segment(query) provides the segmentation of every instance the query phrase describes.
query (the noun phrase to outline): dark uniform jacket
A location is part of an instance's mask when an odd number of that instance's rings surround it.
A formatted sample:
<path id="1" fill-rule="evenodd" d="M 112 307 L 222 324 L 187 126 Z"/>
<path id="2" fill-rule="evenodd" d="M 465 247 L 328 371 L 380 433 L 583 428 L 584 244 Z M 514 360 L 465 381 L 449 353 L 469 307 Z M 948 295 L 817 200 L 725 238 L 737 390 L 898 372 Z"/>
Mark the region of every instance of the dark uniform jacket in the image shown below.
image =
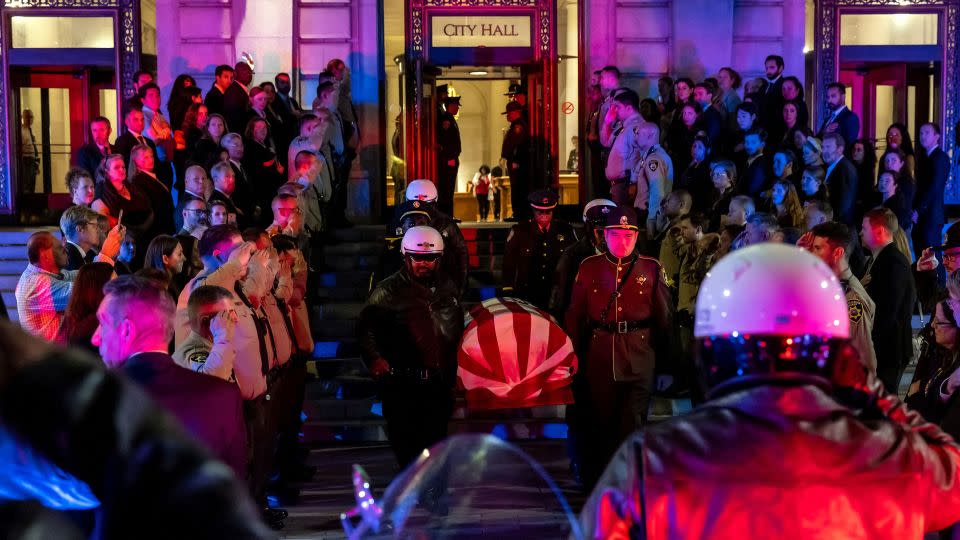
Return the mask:
<path id="1" fill-rule="evenodd" d="M 457 160 L 462 151 L 461 139 L 458 125 L 453 115 L 444 111 L 438 119 L 437 132 L 437 142 L 439 147 L 437 153 L 438 162 L 442 165 L 446 166 L 449 160 Z"/>
<path id="2" fill-rule="evenodd" d="M 565 249 L 561 255 L 556 268 L 553 288 L 550 299 L 549 312 L 556 317 L 558 321 L 562 321 L 569 303 L 575 279 L 581 263 L 587 258 L 599 254 L 590 236 L 585 236 Z"/>
<path id="3" fill-rule="evenodd" d="M 512 174 L 519 171 L 524 171 L 528 166 L 530 146 L 530 140 L 529 129 L 526 123 L 521 118 L 513 121 L 510 126 L 504 137 L 501 150 L 501 157 L 507 161 L 507 173 Z M 519 168 L 514 170 L 513 164 L 517 164 Z"/>
<path id="4" fill-rule="evenodd" d="M 545 233 L 534 221 L 528 221 L 514 225 L 508 238 L 503 263 L 503 282 L 505 288 L 513 288 L 509 295 L 527 300 L 544 309 L 548 307 L 553 284 L 554 273 L 561 255 L 565 249 L 576 241 L 572 227 L 563 221 L 553 220 Z"/>
<path id="5" fill-rule="evenodd" d="M 379 283 L 370 295 L 358 321 L 358 336 L 363 360 L 369 366 L 378 358 L 382 358 L 394 369 L 424 369 L 444 374 L 451 385 L 455 377 L 457 352 L 464 327 L 464 315 L 457 296 L 458 292 L 452 280 L 440 274 L 433 287 L 428 287 L 412 279 L 405 268 Z"/>
<path id="6" fill-rule="evenodd" d="M 877 375 L 891 393 L 895 393 L 898 389 L 900 375 L 913 355 L 911 317 L 917 299 L 910 263 L 893 242 L 874 255 L 874 261 L 862 282 L 868 294 L 876 306 L 874 322 L 872 333 L 877 362 Z"/>
<path id="7" fill-rule="evenodd" d="M 924 530 L 934 531 L 948 526 L 960 518 L 960 450 L 949 436 L 888 394 L 878 398 L 869 419 L 863 419 L 837 401 L 824 389 L 811 385 L 760 385 L 711 400 L 688 414 L 648 426 L 628 439 L 612 459 L 581 514 L 584 538 L 610 538 L 613 517 L 622 516 L 630 529 L 630 538 L 666 539 L 685 538 L 741 538 L 747 530 L 751 538 L 788 538 L 803 540 L 821 538 L 825 531 L 835 531 L 836 536 L 895 539 L 923 537 Z"/>
<path id="8" fill-rule="evenodd" d="M 656 259 L 635 255 L 637 259 L 631 270 L 631 259 L 618 259 L 608 253 L 584 259 L 575 281 L 570 304 L 565 317 L 565 327 L 580 358 L 586 363 L 611 363 L 611 371 L 616 382 L 651 378 L 658 351 L 666 354 L 672 321 L 672 299 L 668 284 Z M 618 297 L 614 298 L 619 280 L 625 280 Z"/>

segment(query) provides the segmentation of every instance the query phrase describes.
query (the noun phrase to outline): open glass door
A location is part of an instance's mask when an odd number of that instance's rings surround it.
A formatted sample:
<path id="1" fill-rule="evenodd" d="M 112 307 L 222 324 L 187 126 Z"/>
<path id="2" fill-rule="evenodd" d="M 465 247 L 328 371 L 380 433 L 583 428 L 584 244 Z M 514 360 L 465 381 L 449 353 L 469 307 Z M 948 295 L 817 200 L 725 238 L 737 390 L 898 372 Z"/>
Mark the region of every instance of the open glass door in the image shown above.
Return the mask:
<path id="1" fill-rule="evenodd" d="M 866 137 L 874 138 L 878 141 L 883 141 L 889 126 L 895 122 L 905 123 L 907 119 L 907 72 L 905 63 L 897 63 L 886 66 L 869 69 L 864 79 L 864 96 L 861 133 Z"/>
<path id="2" fill-rule="evenodd" d="M 20 200 L 19 208 L 53 210 L 65 208 L 70 201 L 64 179 L 70 166 L 72 154 L 84 143 L 84 123 L 86 111 L 85 78 L 82 73 L 68 72 L 41 72 L 35 69 L 28 70 L 12 70 L 13 92 L 17 116 L 20 120 L 20 127 L 15 134 L 18 175 L 18 193 Z M 29 221 L 35 221 L 43 216 L 24 216 Z"/>

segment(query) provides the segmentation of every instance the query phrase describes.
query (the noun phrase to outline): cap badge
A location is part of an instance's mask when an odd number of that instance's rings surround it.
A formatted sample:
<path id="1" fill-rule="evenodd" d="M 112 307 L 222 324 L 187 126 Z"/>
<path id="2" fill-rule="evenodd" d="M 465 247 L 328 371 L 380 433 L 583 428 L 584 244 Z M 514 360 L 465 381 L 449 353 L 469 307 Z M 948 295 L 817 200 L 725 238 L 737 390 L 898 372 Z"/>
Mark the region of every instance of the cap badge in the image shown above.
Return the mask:
<path id="1" fill-rule="evenodd" d="M 610 208 L 609 206 L 605 206 L 601 209 L 601 213 L 604 214 L 609 214 L 610 212 Z"/>
<path id="2" fill-rule="evenodd" d="M 628 217 L 626 216 L 621 216 L 620 221 L 619 221 L 621 226 L 626 226 L 629 224 L 628 221 Z"/>
<path id="3" fill-rule="evenodd" d="M 419 208 L 420 207 L 420 203 L 418 199 L 417 201 L 414 201 L 412 206 L 415 208 Z"/>

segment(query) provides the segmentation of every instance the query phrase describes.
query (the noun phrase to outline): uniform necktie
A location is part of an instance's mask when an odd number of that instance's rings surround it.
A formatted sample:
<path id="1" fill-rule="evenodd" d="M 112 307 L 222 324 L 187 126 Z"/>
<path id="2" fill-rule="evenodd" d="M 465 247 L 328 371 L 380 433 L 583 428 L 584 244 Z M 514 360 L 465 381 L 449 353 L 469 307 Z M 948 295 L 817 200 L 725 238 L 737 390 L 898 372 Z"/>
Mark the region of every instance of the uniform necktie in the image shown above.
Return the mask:
<path id="1" fill-rule="evenodd" d="M 235 285 L 234 289 L 237 296 L 250 310 L 256 328 L 259 345 L 262 375 L 266 375 L 270 368 L 268 355 L 265 341 L 267 330 L 264 326 L 263 322 L 260 318 L 243 292 L 239 280 Z"/>

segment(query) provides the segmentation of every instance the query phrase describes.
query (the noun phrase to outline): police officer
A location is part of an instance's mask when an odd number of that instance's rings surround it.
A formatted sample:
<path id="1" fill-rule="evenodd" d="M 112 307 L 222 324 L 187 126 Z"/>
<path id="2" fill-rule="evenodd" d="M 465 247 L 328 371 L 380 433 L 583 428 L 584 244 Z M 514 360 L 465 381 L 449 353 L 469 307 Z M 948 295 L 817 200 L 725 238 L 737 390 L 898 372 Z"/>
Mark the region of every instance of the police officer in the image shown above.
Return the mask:
<path id="1" fill-rule="evenodd" d="M 430 225 L 440 232 L 444 240 L 445 246 L 443 257 L 442 271 L 454 280 L 460 292 L 458 298 L 462 298 L 466 288 L 469 265 L 466 242 L 456 220 L 437 208 L 438 189 L 432 181 L 420 179 L 409 182 L 405 194 L 406 200 L 427 203 L 423 206 L 430 216 Z M 387 237 L 403 235 L 395 232 L 401 228 L 400 220 L 401 205 L 397 208 L 396 218 L 388 227 Z"/>
<path id="2" fill-rule="evenodd" d="M 501 162 L 510 177 L 510 185 L 511 201 L 513 216 L 505 221 L 520 221 L 530 217 L 525 202 L 528 195 L 530 179 L 530 147 L 531 143 L 528 123 L 523 118 L 524 107 L 516 101 L 510 101 L 506 106 L 505 114 L 510 125 L 504 136 L 501 151 Z"/>
<path id="3" fill-rule="evenodd" d="M 444 102 L 446 109 L 438 118 L 437 125 L 437 167 L 439 195 L 438 200 L 438 208 L 443 212 L 449 215 L 453 215 L 454 199 L 454 194 L 459 166 L 459 159 L 462 149 L 459 128 L 455 117 L 459 110 L 461 97 L 447 97 Z"/>
<path id="4" fill-rule="evenodd" d="M 558 196 L 550 190 L 540 190 L 529 195 L 528 200 L 534 214 L 534 219 L 514 225 L 508 235 L 503 262 L 503 272 L 504 294 L 524 299 L 543 309 L 548 309 L 553 285 L 554 273 L 561 255 L 565 249 L 577 240 L 569 223 L 553 219 L 553 212 L 558 203 Z"/>
<path id="5" fill-rule="evenodd" d="M 378 383 L 389 440 L 401 468 L 406 467 L 426 448 L 445 438 L 453 404 L 453 387 L 455 382 L 457 350 L 463 331 L 463 313 L 457 297 L 456 285 L 439 270 L 445 243 L 439 232 L 430 227 L 418 226 L 410 229 L 404 235 L 401 248 L 405 263 L 404 268 L 379 283 L 370 296 L 358 320 L 358 332 L 363 360 Z"/>
<path id="6" fill-rule="evenodd" d="M 904 406 L 895 395 L 885 393 L 881 383 L 865 370 L 849 346 L 848 306 L 835 274 L 814 256 L 792 246 L 764 243 L 732 252 L 719 261 L 705 278 L 697 297 L 695 334 L 702 344 L 698 349 L 699 372 L 708 392 L 708 401 L 693 412 L 646 428 L 622 444 L 584 508 L 581 518 L 584 538 L 643 538 L 738 537 L 806 539 L 839 537 L 920 539 L 924 532 L 940 530 L 960 520 L 960 449 L 949 435 Z"/>
<path id="7" fill-rule="evenodd" d="M 585 259 L 581 265 L 574 286 L 570 306 L 565 315 L 565 327 L 581 360 L 584 383 L 575 397 L 578 407 L 586 419 L 580 452 L 583 460 L 582 474 L 586 485 L 591 487 L 622 440 L 644 423 L 653 385 L 657 356 L 668 353 L 666 340 L 671 328 L 671 295 L 661 267 L 655 259 L 638 255 L 635 249 L 639 232 L 636 214 L 631 207 L 618 206 L 608 213 L 604 235 L 608 252 Z"/>
<path id="8" fill-rule="evenodd" d="M 573 284 L 580 265 L 587 257 L 604 253 L 603 229 L 606 223 L 606 215 L 617 205 L 608 199 L 594 199 L 586 204 L 583 211 L 584 233 L 578 240 L 563 251 L 557 265 L 550 302 L 550 311 L 558 320 L 562 320 L 568 306 Z"/>
<path id="9" fill-rule="evenodd" d="M 398 208 L 399 219 L 396 226 L 390 235 L 385 238 L 374 282 L 378 282 L 400 270 L 404 265 L 400 242 L 404 234 L 414 226 L 431 226 L 431 216 L 427 208 L 431 203 L 418 200 L 404 201 Z"/>
<path id="10" fill-rule="evenodd" d="M 840 281 L 847 303 L 850 328 L 850 343 L 856 350 L 862 363 L 872 374 L 876 374 L 876 357 L 872 337 L 873 324 L 875 312 L 875 304 L 868 294 L 859 280 L 850 269 L 846 250 L 852 240 L 852 235 L 846 225 L 831 220 L 817 225 L 799 239 L 797 245 L 812 253 L 828 265 Z"/>
<path id="11" fill-rule="evenodd" d="M 671 158 L 659 144 L 660 130 L 656 124 L 648 122 L 643 122 L 634 126 L 635 134 L 633 141 L 637 148 L 636 154 L 639 158 L 631 172 L 631 182 L 637 185 L 637 192 L 633 204 L 641 218 L 641 224 L 645 221 L 647 238 L 653 238 L 656 233 L 656 212 L 660 209 L 662 200 L 671 192 L 673 185 L 673 168 Z"/>
<path id="12" fill-rule="evenodd" d="M 512 83 L 509 85 L 508 92 L 503 95 L 510 97 L 512 101 L 517 103 L 523 107 L 521 113 L 521 118 L 529 124 L 529 115 L 528 98 L 526 88 L 522 85 L 518 83 Z"/>

